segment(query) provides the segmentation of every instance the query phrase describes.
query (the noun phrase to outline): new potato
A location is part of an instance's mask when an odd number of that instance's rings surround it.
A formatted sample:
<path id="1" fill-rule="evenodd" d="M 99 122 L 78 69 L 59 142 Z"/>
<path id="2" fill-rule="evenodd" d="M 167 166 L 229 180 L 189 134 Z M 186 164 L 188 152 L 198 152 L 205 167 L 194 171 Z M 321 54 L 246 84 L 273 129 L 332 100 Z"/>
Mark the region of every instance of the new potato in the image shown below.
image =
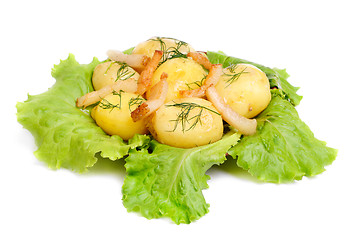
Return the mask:
<path id="1" fill-rule="evenodd" d="M 179 92 L 181 90 L 186 90 L 199 88 L 207 74 L 207 71 L 199 64 L 193 60 L 189 58 L 175 58 L 168 60 L 158 67 L 156 71 L 154 72 L 151 83 L 151 87 L 160 81 L 162 73 L 165 72 L 168 74 L 167 83 L 168 81 L 168 91 L 167 96 L 165 102 L 168 102 L 172 100 L 180 97 Z M 151 91 L 149 89 L 148 93 Z"/>
<path id="2" fill-rule="evenodd" d="M 131 138 L 136 134 L 143 134 L 147 133 L 147 128 L 146 128 L 144 120 L 134 122 L 131 117 L 131 111 L 137 108 L 138 104 L 133 105 L 130 110 L 129 103 L 132 99 L 138 99 L 138 95 L 131 93 L 120 92 L 120 96 L 116 94 L 112 94 L 108 95 L 92 110 L 91 115 L 96 122 L 104 131 L 110 135 L 119 135 L 123 140 L 127 140 Z"/>
<path id="3" fill-rule="evenodd" d="M 158 109 L 150 120 L 150 131 L 156 140 L 164 144 L 176 147 L 184 148 L 188 148 L 200 146 L 215 142 L 221 139 L 223 134 L 223 122 L 221 117 L 213 106 L 211 102 L 201 98 L 181 98 L 168 102 Z M 181 107 L 185 106 L 184 104 L 196 106 L 189 110 Z M 176 104 L 179 106 L 170 106 Z M 186 112 L 189 115 L 185 116 Z"/>
<path id="4" fill-rule="evenodd" d="M 237 64 L 237 65 L 223 69 L 224 73 L 215 87 L 220 96 L 223 97 L 224 101 L 235 111 L 241 115 L 248 118 L 253 118 L 265 109 L 268 105 L 271 99 L 270 86 L 269 81 L 265 73 L 253 65 L 247 64 Z"/>
<path id="5" fill-rule="evenodd" d="M 100 64 L 95 67 L 92 79 L 92 82 L 95 90 L 99 90 L 104 87 L 108 85 L 111 85 L 117 81 L 119 81 L 127 79 L 131 76 L 137 80 L 139 78 L 139 74 L 133 69 L 127 65 L 122 64 L 117 62 L 109 61 L 110 62 L 105 62 Z"/>

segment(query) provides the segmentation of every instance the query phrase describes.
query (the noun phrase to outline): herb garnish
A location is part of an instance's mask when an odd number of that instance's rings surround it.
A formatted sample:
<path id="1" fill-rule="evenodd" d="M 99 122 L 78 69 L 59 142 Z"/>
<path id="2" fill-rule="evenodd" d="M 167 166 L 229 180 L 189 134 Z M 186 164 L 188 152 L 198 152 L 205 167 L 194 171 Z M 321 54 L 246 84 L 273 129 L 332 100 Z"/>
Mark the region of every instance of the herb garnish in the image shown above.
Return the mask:
<path id="1" fill-rule="evenodd" d="M 201 117 L 203 110 L 207 110 L 216 114 L 220 115 L 219 113 L 207 107 L 191 102 L 184 102 L 182 103 L 177 103 L 166 105 L 164 106 L 169 107 L 175 107 L 180 108 L 181 112 L 177 115 L 177 119 L 171 121 L 175 122 L 175 125 L 173 130 L 171 131 L 174 132 L 177 128 L 180 123 L 182 127 L 182 132 L 188 131 L 196 127 L 196 126 L 199 122 L 202 126 Z M 190 112 L 195 108 L 199 108 L 200 109 L 199 113 L 191 117 L 189 117 Z M 186 124 L 190 124 L 190 126 L 186 129 Z M 192 119 L 192 125 L 190 122 Z"/>
<path id="2" fill-rule="evenodd" d="M 137 106 L 136 107 L 142 104 L 145 100 L 141 95 L 136 96 L 138 97 L 132 98 L 130 99 L 128 103 L 129 110 L 132 111 L 131 107 L 133 106 Z"/>
<path id="3" fill-rule="evenodd" d="M 230 73 L 224 73 L 223 71 L 223 75 L 230 77 L 230 78 L 224 81 L 227 83 L 226 88 L 234 82 L 238 80 L 243 73 L 250 73 L 245 71 L 247 67 L 246 67 L 241 71 L 237 73 L 234 71 L 236 70 L 238 66 L 235 64 L 233 64 L 226 68 L 227 69 L 228 69 Z"/>
<path id="4" fill-rule="evenodd" d="M 205 74 L 202 79 L 194 82 L 188 83 L 184 83 L 187 85 L 188 89 L 188 90 L 192 90 L 198 87 L 201 87 L 203 84 L 207 76 Z"/>
<path id="5" fill-rule="evenodd" d="M 114 104 L 110 103 L 107 99 L 103 98 L 102 97 L 102 101 L 99 103 L 99 107 L 100 107 L 104 109 L 111 109 L 110 112 L 114 109 L 116 108 L 121 109 L 122 101 L 122 93 L 124 92 L 123 90 L 119 90 L 119 92 L 113 91 L 112 94 L 115 95 L 119 96 L 120 100 L 120 103 L 118 104 Z"/>
<path id="6" fill-rule="evenodd" d="M 158 64 L 160 65 L 164 63 L 166 61 L 170 59 L 177 58 L 187 58 L 187 55 L 181 52 L 180 49 L 183 46 L 188 48 L 188 52 L 189 50 L 189 48 L 188 43 L 172 38 L 165 38 L 157 37 L 155 38 L 149 39 L 149 41 L 158 41 L 160 44 L 160 50 L 163 51 L 163 54 L 161 62 Z M 161 39 L 171 39 L 175 41 L 176 46 L 174 47 L 167 47 L 166 43 Z"/>
<path id="7" fill-rule="evenodd" d="M 110 65 L 108 67 L 105 72 L 106 75 L 109 69 L 110 69 L 112 65 L 116 63 L 116 64 L 120 65 L 120 67 L 117 71 L 117 76 L 115 80 L 115 82 L 119 80 L 124 81 L 134 76 L 135 72 L 131 72 L 129 68 L 128 64 L 116 61 L 112 61 Z"/>

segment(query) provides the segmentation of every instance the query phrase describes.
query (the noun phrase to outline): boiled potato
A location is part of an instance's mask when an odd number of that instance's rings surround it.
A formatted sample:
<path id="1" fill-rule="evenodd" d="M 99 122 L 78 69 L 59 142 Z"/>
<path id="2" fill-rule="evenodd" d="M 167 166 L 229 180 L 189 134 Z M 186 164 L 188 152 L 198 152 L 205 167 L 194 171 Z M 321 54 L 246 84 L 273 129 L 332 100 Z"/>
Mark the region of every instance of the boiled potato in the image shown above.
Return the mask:
<path id="1" fill-rule="evenodd" d="M 218 92 L 223 98 L 225 102 L 241 115 L 249 118 L 253 118 L 266 108 L 271 100 L 270 85 L 266 74 L 256 67 L 249 64 L 236 64 L 224 69 L 224 73 L 216 86 Z"/>
<path id="2" fill-rule="evenodd" d="M 139 74 L 133 69 L 126 64 L 112 61 L 108 61 L 100 64 L 95 67 L 94 72 L 92 78 L 92 82 L 95 90 L 98 90 L 108 85 L 114 84 L 116 81 L 125 80 L 131 77 L 135 78 L 136 80 L 139 78 Z"/>
<path id="3" fill-rule="evenodd" d="M 150 121 L 150 130 L 155 139 L 161 143 L 180 148 L 189 148 L 204 145 L 215 142 L 223 137 L 223 123 L 221 115 L 216 111 L 211 102 L 201 98 L 180 98 L 166 103 L 156 111 Z"/>
<path id="4" fill-rule="evenodd" d="M 176 49 L 180 52 L 184 54 L 186 54 L 191 51 L 195 50 L 188 44 L 182 41 L 175 39 L 171 38 L 155 37 L 144 42 L 140 43 L 134 48 L 133 53 L 136 54 L 143 54 L 149 56 L 147 57 L 152 57 L 155 51 L 155 50 L 159 50 L 163 51 L 165 55 L 169 52 L 170 52 Z"/>
<path id="5" fill-rule="evenodd" d="M 178 92 L 181 90 L 186 90 L 199 88 L 203 82 L 208 72 L 199 64 L 193 60 L 189 58 L 175 58 L 167 61 L 160 65 L 154 73 L 152 79 L 151 83 L 151 87 L 161 80 L 159 79 L 164 71 L 168 74 L 167 83 L 168 81 L 168 91 L 167 96 L 165 102 L 167 102 L 180 97 Z M 151 90 L 149 90 L 147 96 L 150 94 Z"/>
<path id="6" fill-rule="evenodd" d="M 109 94 L 92 110 L 91 115 L 94 119 L 99 127 L 101 127 L 107 134 L 112 135 L 119 135 L 123 140 L 127 140 L 131 138 L 136 134 L 143 134 L 147 133 L 147 128 L 146 128 L 144 120 L 142 120 L 135 122 L 132 119 L 130 114 L 144 99 L 136 94 L 123 92 Z"/>

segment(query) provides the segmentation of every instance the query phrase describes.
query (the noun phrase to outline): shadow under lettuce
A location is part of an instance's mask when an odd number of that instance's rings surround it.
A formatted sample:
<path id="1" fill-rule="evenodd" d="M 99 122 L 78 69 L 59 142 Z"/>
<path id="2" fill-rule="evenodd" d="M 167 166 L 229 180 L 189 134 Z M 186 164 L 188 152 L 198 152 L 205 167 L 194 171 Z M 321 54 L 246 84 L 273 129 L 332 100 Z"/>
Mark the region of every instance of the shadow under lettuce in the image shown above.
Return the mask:
<path id="1" fill-rule="evenodd" d="M 118 177 L 122 182 L 126 174 L 126 171 L 124 166 L 125 162 L 123 158 L 114 161 L 107 158 L 105 158 L 101 157 L 99 153 L 95 155 L 98 160 L 91 168 L 88 168 L 88 171 L 84 174 L 87 175 L 112 175 Z"/>
<path id="2" fill-rule="evenodd" d="M 237 161 L 230 156 L 227 156 L 227 159 L 223 164 L 219 165 L 213 165 L 207 172 L 207 174 L 214 178 L 218 172 L 224 172 L 240 179 L 257 183 L 264 183 L 264 182 L 251 175 L 249 172 L 237 166 L 236 162 Z"/>

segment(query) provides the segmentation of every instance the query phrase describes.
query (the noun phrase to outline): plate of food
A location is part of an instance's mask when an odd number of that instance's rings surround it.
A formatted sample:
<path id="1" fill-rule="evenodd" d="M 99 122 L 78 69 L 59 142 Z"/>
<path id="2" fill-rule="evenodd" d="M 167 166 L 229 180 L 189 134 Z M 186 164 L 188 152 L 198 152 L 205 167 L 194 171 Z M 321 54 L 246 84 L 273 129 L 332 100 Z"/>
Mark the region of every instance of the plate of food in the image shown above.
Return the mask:
<path id="1" fill-rule="evenodd" d="M 136 212 L 148 219 L 167 218 L 177 224 L 189 224 L 209 214 L 209 204 L 203 195 L 209 176 L 205 173 L 213 166 L 222 164 L 229 159 L 237 164 L 231 167 L 242 169 L 262 182 L 289 183 L 320 174 L 336 159 L 337 149 L 327 146 L 325 142 L 316 138 L 308 125 L 301 120 L 296 109 L 302 98 L 297 92 L 299 88 L 292 85 L 286 69 L 270 68 L 254 61 L 248 61 L 227 53 L 193 48 L 188 42 L 168 37 L 153 37 L 129 46 L 123 46 L 121 50 L 108 50 L 106 59 L 95 58 L 89 63 L 78 63 L 73 53 L 52 68 L 52 75 L 56 82 L 48 91 L 37 95 L 29 95 L 27 101 L 17 103 L 17 121 L 33 135 L 37 148 L 34 155 L 52 169 L 64 168 L 79 173 L 85 173 L 100 161 L 124 161 L 126 172 L 122 189 L 122 203 L 129 212 Z"/>

